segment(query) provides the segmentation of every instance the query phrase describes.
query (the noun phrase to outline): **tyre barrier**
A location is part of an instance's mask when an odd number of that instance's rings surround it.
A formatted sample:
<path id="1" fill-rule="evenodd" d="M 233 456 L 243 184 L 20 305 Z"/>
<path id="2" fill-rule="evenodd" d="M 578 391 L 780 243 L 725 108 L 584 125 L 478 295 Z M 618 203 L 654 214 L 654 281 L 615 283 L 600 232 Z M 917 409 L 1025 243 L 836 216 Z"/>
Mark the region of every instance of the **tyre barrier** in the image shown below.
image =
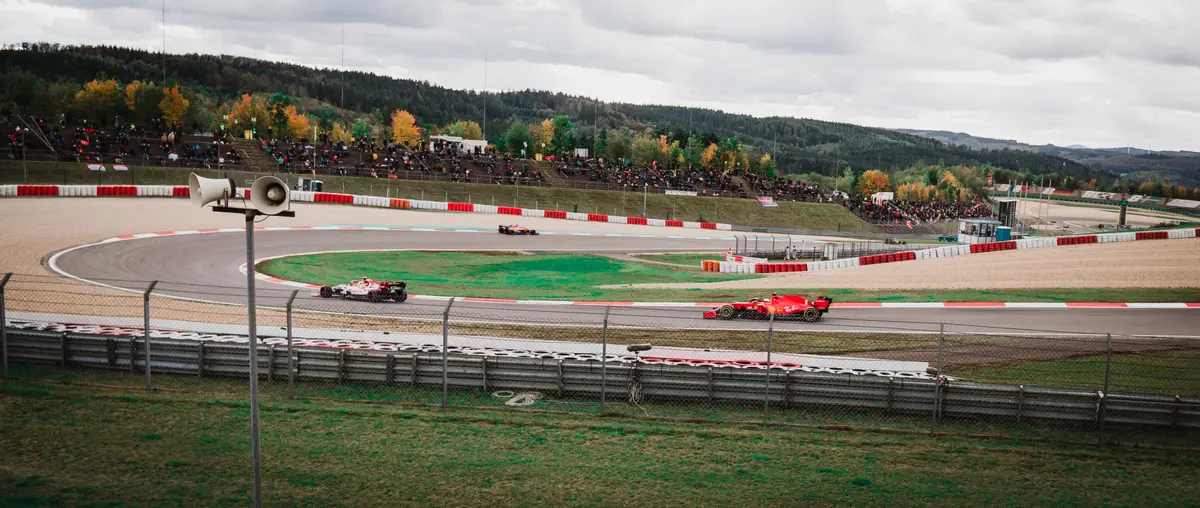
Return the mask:
<path id="1" fill-rule="evenodd" d="M 857 257 L 859 266 L 866 265 L 881 264 L 903 261 L 917 260 L 917 255 L 916 251 L 908 251 L 904 252 L 900 252 Z"/>
<path id="2" fill-rule="evenodd" d="M 464 212 L 474 212 L 474 208 L 473 204 L 469 203 L 449 202 L 447 205 L 447 211 Z"/>
<path id="3" fill-rule="evenodd" d="M 587 214 L 587 221 L 596 222 L 608 222 L 608 216 L 601 214 Z"/>
<path id="4" fill-rule="evenodd" d="M 553 211 L 547 210 L 544 214 L 545 218 L 563 219 L 567 219 L 566 212 L 560 211 Z"/>
<path id="5" fill-rule="evenodd" d="M 1168 231 L 1164 230 L 1156 231 L 1136 232 L 1136 240 L 1140 241 L 1143 240 L 1155 240 L 1168 239 Z"/>
<path id="6" fill-rule="evenodd" d="M 630 364 L 636 361 L 644 365 L 682 365 L 702 367 L 720 367 L 736 369 L 766 368 L 766 363 L 747 360 L 721 360 L 643 357 L 639 359 L 631 355 L 608 355 L 603 357 L 599 354 L 589 353 L 545 351 L 459 346 L 448 346 L 445 352 L 456 355 L 565 361 L 580 361 Z M 43 332 L 57 337 L 69 334 L 110 338 L 141 339 L 145 335 L 142 329 L 119 327 L 38 322 L 9 321 L 9 332 Z M 338 349 L 364 351 L 441 354 L 442 348 L 437 344 L 407 344 L 344 339 L 315 339 L 293 338 L 292 347 L 308 349 Z M 248 344 L 248 338 L 242 335 L 163 330 L 151 330 L 150 339 L 219 344 Z M 889 376 L 930 379 L 929 375 L 923 372 L 895 372 L 833 367 L 816 367 L 788 362 L 771 362 L 772 369 L 814 371 L 827 368 L 832 372 L 859 375 L 879 375 L 884 372 Z M 287 337 L 258 337 L 263 346 L 287 346 Z"/>
<path id="7" fill-rule="evenodd" d="M 353 204 L 354 199 L 354 195 L 333 193 L 318 192 L 314 193 L 313 202 L 318 203 L 341 204 Z"/>
<path id="8" fill-rule="evenodd" d="M 1016 241 L 1005 241 L 1003 242 L 988 242 L 970 245 L 970 253 L 982 253 L 1012 250 L 1018 249 Z"/>
<path id="9" fill-rule="evenodd" d="M 807 271 L 807 263 L 760 263 L 754 265 L 755 273 L 779 273 L 800 272 Z"/>
<path id="10" fill-rule="evenodd" d="M 59 196 L 58 186 L 56 185 L 16 185 L 16 196 Z"/>
<path id="11" fill-rule="evenodd" d="M 684 226 L 683 221 L 677 220 L 666 220 L 664 224 L 668 227 L 682 227 Z"/>
<path id="12" fill-rule="evenodd" d="M 1083 236 L 1057 237 L 1057 245 L 1063 246 L 1064 245 L 1077 245 L 1098 243 L 1097 235 L 1087 235 Z"/>

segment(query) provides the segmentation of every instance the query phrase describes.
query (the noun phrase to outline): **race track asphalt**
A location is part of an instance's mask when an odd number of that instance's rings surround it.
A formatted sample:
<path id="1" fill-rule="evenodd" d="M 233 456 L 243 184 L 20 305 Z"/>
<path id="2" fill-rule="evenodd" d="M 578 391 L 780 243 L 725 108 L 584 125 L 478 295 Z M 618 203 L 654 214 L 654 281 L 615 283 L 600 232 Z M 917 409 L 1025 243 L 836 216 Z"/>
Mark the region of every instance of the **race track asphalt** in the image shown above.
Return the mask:
<path id="1" fill-rule="evenodd" d="M 907 309 L 835 308 L 819 323 L 777 321 L 775 329 L 873 332 L 878 334 L 938 331 L 944 322 L 948 333 L 964 332 L 1031 335 L 1080 333 L 1152 336 L 1195 336 L 1200 328 L 1200 309 L 1069 308 L 1065 309 L 977 308 L 912 308 Z M 213 233 L 154 237 L 95 244 L 62 252 L 53 257 L 55 269 L 66 275 L 140 293 L 148 280 L 160 280 L 155 294 L 215 302 L 244 303 L 246 277 L 238 270 L 245 261 L 245 234 L 238 232 Z M 731 240 L 622 236 L 506 236 L 489 232 L 342 230 L 305 230 L 297 231 L 257 231 L 255 237 L 256 258 L 318 251 L 396 249 L 461 250 L 489 249 L 540 252 L 720 252 L 733 245 Z M 455 302 L 454 319 L 559 324 L 594 324 L 600 322 L 605 309 L 599 306 L 521 305 L 485 302 Z M 612 307 L 610 322 L 614 325 L 641 325 L 676 329 L 699 328 L 739 330 L 765 330 L 766 323 L 759 321 L 717 321 L 701 319 L 702 308 Z M 445 301 L 412 299 L 402 304 L 331 301 L 316 298 L 301 290 L 296 302 L 297 308 L 384 316 L 438 318 L 445 307 Z M 259 306 L 282 307 L 294 288 L 259 280 L 257 296 Z"/>

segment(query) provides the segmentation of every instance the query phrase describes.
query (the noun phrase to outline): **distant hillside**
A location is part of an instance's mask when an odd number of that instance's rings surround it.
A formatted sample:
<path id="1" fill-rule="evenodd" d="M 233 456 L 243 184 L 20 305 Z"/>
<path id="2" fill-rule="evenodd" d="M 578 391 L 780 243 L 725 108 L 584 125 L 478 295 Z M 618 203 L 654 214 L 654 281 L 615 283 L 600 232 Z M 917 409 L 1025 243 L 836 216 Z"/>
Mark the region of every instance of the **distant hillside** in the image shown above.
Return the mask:
<path id="1" fill-rule="evenodd" d="M 358 72 L 348 72 L 231 56 L 187 54 L 166 56 L 168 79 L 204 95 L 203 100 L 193 101 L 193 108 L 227 101 L 243 93 L 284 93 L 301 99 L 311 98 L 336 107 L 344 102 L 346 110 L 363 114 L 400 108 L 411 112 L 420 124 L 440 125 L 460 120 L 480 120 L 489 138 L 505 131 L 512 122 L 538 122 L 556 115 L 567 115 L 575 122 L 578 145 L 588 147 L 597 127 L 639 133 L 651 132 L 686 141 L 690 133 L 712 140 L 732 137 L 763 152 L 772 153 L 782 172 L 831 174 L 835 169 L 904 169 L 921 162 L 929 164 L 991 166 L 1010 170 L 1036 173 L 1059 172 L 1084 181 L 1096 178 L 1103 182 L 1115 180 L 1114 175 L 1098 174 L 1086 166 L 1048 154 L 1024 150 L 977 150 L 886 129 L 787 117 L 762 118 L 697 108 L 600 102 L 594 99 L 543 91 L 492 93 L 448 89 L 426 82 Z M 127 83 L 133 80 L 162 80 L 162 56 L 142 50 L 100 46 L 64 46 L 38 42 L 0 51 L 0 73 L 11 73 L 13 83 L 28 83 L 31 79 L 77 85 L 101 76 Z M 29 95 L 22 92 L 8 96 L 9 106 Z M 7 92 L 0 86 L 0 107 L 4 107 Z M 41 102 L 31 99 L 29 112 L 58 114 L 32 110 Z"/>
<path id="2" fill-rule="evenodd" d="M 947 143 L 977 150 L 1019 150 L 1061 157 L 1084 165 L 1094 170 L 1118 174 L 1135 181 L 1146 180 L 1156 177 L 1162 180 L 1191 187 L 1200 187 L 1200 153 L 1187 151 L 1164 151 L 1158 152 L 1135 147 L 1090 148 L 1079 145 L 1064 147 L 1053 145 L 1032 145 L 1012 140 L 1004 140 L 975 136 L 963 133 L 933 130 L 895 129 L 899 132 L 921 136 Z"/>

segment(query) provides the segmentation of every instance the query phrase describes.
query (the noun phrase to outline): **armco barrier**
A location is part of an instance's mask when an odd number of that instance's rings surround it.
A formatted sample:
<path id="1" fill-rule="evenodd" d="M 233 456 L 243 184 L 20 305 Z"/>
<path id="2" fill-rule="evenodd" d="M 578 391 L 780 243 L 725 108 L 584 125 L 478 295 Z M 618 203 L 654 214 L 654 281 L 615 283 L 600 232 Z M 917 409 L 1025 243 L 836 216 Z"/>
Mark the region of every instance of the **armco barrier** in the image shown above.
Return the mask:
<path id="1" fill-rule="evenodd" d="M 1131 425 L 1191 428 L 1200 427 L 1200 398 L 1150 394 L 1104 393 L 1093 390 L 1052 388 L 959 381 L 940 391 L 936 379 L 812 371 L 794 367 L 763 369 L 758 365 L 662 364 L 637 369 L 645 400 L 729 404 L 763 403 L 765 394 L 770 394 L 769 403 L 785 407 L 825 407 L 843 410 L 915 412 L 937 407 L 945 418 L 1005 418 L 1095 425 L 1098 420 Z M 416 387 L 446 386 L 451 389 L 553 392 L 560 398 L 576 397 L 594 399 L 602 392 L 615 393 L 623 390 L 635 367 L 627 362 L 606 362 L 604 374 L 598 362 L 583 360 L 546 361 L 540 358 L 475 356 L 467 354 L 432 351 L 399 352 L 296 347 L 294 375 L 297 382 L 371 384 L 383 386 L 410 384 Z M 12 361 L 95 369 L 127 370 L 139 364 L 134 354 L 145 350 L 142 338 L 13 329 L 8 330 Z M 151 338 L 150 370 L 157 373 L 239 379 L 247 375 L 248 344 L 190 341 Z M 289 362 L 273 346 L 258 346 L 265 383 L 284 382 L 289 376 Z"/>

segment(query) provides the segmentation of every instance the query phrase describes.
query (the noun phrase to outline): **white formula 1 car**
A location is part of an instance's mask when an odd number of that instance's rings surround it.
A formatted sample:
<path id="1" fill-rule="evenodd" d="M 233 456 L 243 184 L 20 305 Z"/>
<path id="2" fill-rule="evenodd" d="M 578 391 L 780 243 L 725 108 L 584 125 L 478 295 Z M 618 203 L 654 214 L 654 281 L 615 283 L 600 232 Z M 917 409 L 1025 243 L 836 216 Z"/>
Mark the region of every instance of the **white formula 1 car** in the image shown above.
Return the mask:
<path id="1" fill-rule="evenodd" d="M 347 283 L 333 286 L 323 286 L 312 295 L 324 298 L 340 297 L 346 299 L 362 299 L 372 302 L 394 301 L 398 303 L 403 302 L 407 299 L 406 282 L 398 281 L 378 281 L 364 277 L 359 280 L 355 280 Z"/>

